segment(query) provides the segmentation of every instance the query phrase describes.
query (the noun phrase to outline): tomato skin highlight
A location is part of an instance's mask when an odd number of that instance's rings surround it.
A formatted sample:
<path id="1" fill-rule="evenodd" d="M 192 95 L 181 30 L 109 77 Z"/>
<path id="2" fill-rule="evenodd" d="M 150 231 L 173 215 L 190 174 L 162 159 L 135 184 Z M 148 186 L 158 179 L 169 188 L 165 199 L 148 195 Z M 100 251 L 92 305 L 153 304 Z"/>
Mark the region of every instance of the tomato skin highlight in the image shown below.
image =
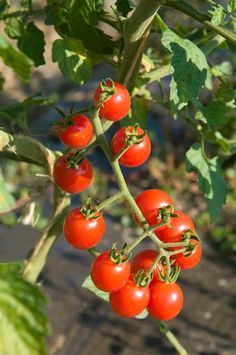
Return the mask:
<path id="1" fill-rule="evenodd" d="M 173 202 L 169 195 L 164 192 L 160 190 L 154 189 L 150 189 L 142 192 L 135 198 L 135 200 L 142 213 L 146 219 L 150 226 L 157 224 L 157 220 L 159 209 L 160 207 L 164 207 L 168 205 L 169 205 L 173 206 Z M 162 226 L 155 230 L 154 232 L 156 232 L 166 228 L 166 226 Z M 136 216 L 134 216 L 135 220 L 139 225 L 140 223 Z"/>
<path id="2" fill-rule="evenodd" d="M 105 230 L 105 220 L 100 212 L 95 212 L 94 216 L 98 218 L 90 219 L 86 219 L 84 215 L 81 213 L 79 208 L 74 208 L 66 217 L 64 223 L 64 233 L 65 237 L 69 244 L 75 248 L 80 249 L 88 249 L 97 245 L 103 237 Z"/>
<path id="3" fill-rule="evenodd" d="M 151 151 L 151 143 L 149 138 L 147 134 L 146 134 L 140 143 L 132 145 L 122 156 L 119 160 L 120 164 L 127 167 L 137 167 L 141 165 L 149 158 Z M 111 142 L 111 146 L 112 152 L 114 156 L 118 153 L 125 147 L 126 127 L 122 127 L 117 131 L 113 137 Z M 136 135 L 142 135 L 145 131 L 139 127 Z M 132 133 L 134 129 L 134 126 L 129 126 L 129 131 Z"/>
<path id="4" fill-rule="evenodd" d="M 177 283 L 167 283 L 153 282 L 150 286 L 150 300 L 148 304 L 147 309 L 150 315 L 156 319 L 164 321 L 170 320 L 176 317 L 182 309 L 184 300 L 183 293 L 180 287 Z"/>
<path id="5" fill-rule="evenodd" d="M 69 147 L 79 149 L 81 149 L 87 146 L 90 142 L 93 136 L 94 131 L 93 126 L 89 119 L 85 116 L 81 114 L 71 118 L 71 125 L 65 128 L 61 127 L 57 127 L 56 129 L 58 136 L 62 143 L 63 143 Z M 63 118 L 62 121 L 63 123 Z"/>
<path id="6" fill-rule="evenodd" d="M 114 86 L 116 91 L 116 93 L 109 97 L 109 99 L 102 104 L 100 108 L 99 113 L 100 117 L 104 118 L 104 119 L 112 121 L 116 121 L 120 120 L 125 117 L 128 113 L 130 109 L 131 103 L 130 95 L 126 88 L 118 82 L 114 82 Z M 99 86 L 96 90 L 94 98 L 94 104 L 96 107 L 96 104 L 102 92 L 102 90 Z M 109 81 L 105 84 L 110 87 L 110 85 Z"/>
<path id="7" fill-rule="evenodd" d="M 134 256 L 131 267 L 131 273 L 135 274 L 137 272 L 141 269 L 144 269 L 144 271 L 148 271 L 149 270 L 158 254 L 156 250 L 151 249 L 147 249 L 143 251 Z M 157 281 L 162 282 L 159 277 L 160 273 L 160 271 L 158 267 L 158 265 L 156 265 L 156 266 L 153 273 L 153 278 L 151 282 Z M 164 265 L 163 267 L 162 265 L 163 271 L 165 271 Z"/>
<path id="8" fill-rule="evenodd" d="M 120 316 L 130 318 L 138 315 L 145 309 L 148 304 L 150 297 L 149 287 L 144 288 L 136 285 L 133 279 L 133 276 L 131 275 L 126 283 L 122 288 L 115 292 L 111 292 L 109 298 L 110 303 L 114 312 Z"/>
<path id="9" fill-rule="evenodd" d="M 110 250 L 99 255 L 93 262 L 91 268 L 90 273 L 92 280 L 96 287 L 105 292 L 111 292 L 119 290 L 125 284 L 128 279 L 130 272 L 130 264 L 128 260 L 118 265 L 111 260 L 109 256 Z"/>
<path id="10" fill-rule="evenodd" d="M 182 236 L 182 234 L 188 230 L 190 230 L 195 231 L 195 227 L 192 221 L 188 216 L 183 213 L 179 211 L 174 211 L 174 213 L 178 215 L 178 217 L 174 217 L 171 219 L 171 223 L 172 229 L 171 229 L 167 227 L 164 229 L 157 231 L 157 235 L 159 239 L 166 243 L 170 243 L 181 242 Z"/>
<path id="11" fill-rule="evenodd" d="M 183 253 L 178 254 L 171 256 L 171 260 L 175 260 L 175 261 L 174 265 L 178 265 L 177 264 L 182 268 L 180 269 L 185 270 L 193 268 L 200 262 L 202 255 L 202 250 L 201 245 L 198 241 L 194 240 L 191 240 L 190 243 L 192 244 L 196 244 L 196 246 L 189 256 L 184 256 Z"/>
<path id="12" fill-rule="evenodd" d="M 56 162 L 54 166 L 53 173 L 54 180 L 57 186 L 58 186 L 64 191 L 70 193 L 78 193 L 84 191 L 90 184 L 92 180 L 93 174 L 93 169 L 91 164 L 87 158 L 84 158 L 79 165 L 77 169 L 67 167 L 67 161 L 64 155 L 59 158 Z"/>

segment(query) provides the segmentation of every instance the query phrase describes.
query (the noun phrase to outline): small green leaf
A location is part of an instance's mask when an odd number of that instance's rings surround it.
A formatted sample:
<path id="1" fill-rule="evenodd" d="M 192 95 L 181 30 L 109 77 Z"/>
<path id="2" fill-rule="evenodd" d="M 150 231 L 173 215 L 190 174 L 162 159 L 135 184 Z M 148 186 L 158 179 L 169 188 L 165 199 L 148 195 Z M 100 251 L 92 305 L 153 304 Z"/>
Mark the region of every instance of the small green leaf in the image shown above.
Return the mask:
<path id="1" fill-rule="evenodd" d="M 219 217 L 222 205 L 225 203 L 226 199 L 227 189 L 227 185 L 222 175 L 221 166 L 219 159 L 219 157 L 213 157 L 212 159 L 208 159 L 203 155 L 201 147 L 199 144 L 195 144 L 186 152 L 186 168 L 189 173 L 193 171 L 197 172 L 199 181 L 199 190 L 203 193 L 205 198 L 208 205 L 210 215 L 213 222 L 217 221 Z"/>
<path id="2" fill-rule="evenodd" d="M 230 109 L 222 102 L 218 101 L 214 101 L 207 106 L 202 108 L 201 112 L 202 112 L 204 118 L 206 119 L 207 123 L 212 130 L 216 130 L 224 126 L 230 121 L 230 117 L 229 115 Z"/>
<path id="3" fill-rule="evenodd" d="M 8 19 L 6 22 L 5 28 L 5 32 L 8 36 L 9 37 L 13 39 L 17 39 L 22 35 L 23 29 L 23 24 L 20 18 L 15 17 Z"/>
<path id="4" fill-rule="evenodd" d="M 19 274 L 21 273 L 23 269 L 24 263 L 23 261 L 16 261 L 18 262 L 4 263 L 0 263 L 0 277 L 1 279 L 1 274 L 6 274 L 10 273 Z"/>
<path id="5" fill-rule="evenodd" d="M 6 183 L 0 171 L 0 213 L 8 211 L 15 205 L 15 200 L 13 196 L 7 188 Z"/>
<path id="6" fill-rule="evenodd" d="M 82 287 L 87 289 L 93 293 L 100 298 L 101 298 L 106 301 L 109 301 L 109 294 L 108 292 L 104 292 L 98 289 L 94 284 L 90 276 L 87 276 L 83 283 L 82 282 Z"/>
<path id="7" fill-rule="evenodd" d="M 19 78 L 23 83 L 27 83 L 29 80 L 33 63 L 24 53 L 18 51 L 2 38 L 0 36 L 0 56 L 5 64 L 10 67 L 12 68 Z"/>
<path id="8" fill-rule="evenodd" d="M 225 76 L 227 77 L 232 75 L 233 71 L 232 64 L 230 62 L 226 61 L 225 61 L 220 64 L 213 67 L 212 67 L 211 71 L 214 76 L 218 77 Z"/>
<path id="9" fill-rule="evenodd" d="M 130 125 L 134 125 L 138 123 L 141 128 L 146 129 L 147 127 L 148 113 L 148 109 L 146 100 L 142 97 L 140 97 L 135 96 L 132 100 L 131 109 L 127 117 L 126 117 L 120 121 L 120 123 L 122 127 Z"/>
<path id="10" fill-rule="evenodd" d="M 228 3 L 227 9 L 230 13 L 236 11 L 236 0 L 229 0 Z"/>
<path id="11" fill-rule="evenodd" d="M 78 50 L 75 46 L 75 41 L 71 42 L 65 39 L 58 39 L 53 43 L 52 56 L 53 62 L 57 62 L 61 72 L 74 82 L 76 84 L 82 85 L 90 78 L 92 70 L 92 65 L 90 59 L 80 54 Z M 80 44 L 79 40 L 76 42 Z"/>
<path id="12" fill-rule="evenodd" d="M 48 333 L 48 322 L 43 310 L 46 303 L 46 299 L 40 289 L 36 286 L 26 281 L 17 275 L 11 267 L 10 273 L 0 272 L 0 354 L 19 355 L 19 354 L 30 355 L 45 355 L 47 354 L 45 342 L 45 337 Z"/>
<path id="13" fill-rule="evenodd" d="M 208 13 L 212 16 L 211 19 L 211 23 L 215 25 L 219 25 L 219 24 L 223 23 L 225 16 L 225 11 L 224 7 L 218 4 L 212 6 L 211 7 L 208 11 Z"/>
<path id="14" fill-rule="evenodd" d="M 127 17 L 127 15 L 134 7 L 134 6 L 130 0 L 117 0 L 116 3 L 117 10 L 125 17 Z"/>
<path id="15" fill-rule="evenodd" d="M 35 25 L 33 22 L 29 22 L 25 30 L 21 36 L 18 41 L 18 48 L 34 61 L 35 66 L 39 66 L 45 64 L 44 57 L 44 50 L 45 44 L 44 35 L 42 31 L 37 27 Z"/>
<path id="16" fill-rule="evenodd" d="M 200 89 L 205 86 L 210 87 L 210 70 L 205 55 L 194 43 L 186 39 L 183 39 L 172 31 L 168 29 L 163 32 L 162 41 L 163 46 L 173 53 L 171 65 L 172 67 L 172 78 L 170 86 L 170 92 L 171 110 L 174 114 L 180 110 L 190 102 L 195 102 L 198 98 Z"/>

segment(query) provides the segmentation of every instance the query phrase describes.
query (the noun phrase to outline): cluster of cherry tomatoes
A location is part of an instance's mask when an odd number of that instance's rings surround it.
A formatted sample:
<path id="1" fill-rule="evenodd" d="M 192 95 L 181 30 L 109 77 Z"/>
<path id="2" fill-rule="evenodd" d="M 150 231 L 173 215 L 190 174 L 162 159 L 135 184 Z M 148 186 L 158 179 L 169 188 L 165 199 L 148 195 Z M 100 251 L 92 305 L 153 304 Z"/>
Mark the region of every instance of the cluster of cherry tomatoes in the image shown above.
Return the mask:
<path id="1" fill-rule="evenodd" d="M 168 320 L 173 318 L 181 311 L 183 304 L 183 293 L 177 282 L 168 282 L 165 276 L 167 267 L 164 261 L 158 261 L 155 265 L 158 255 L 158 251 L 152 249 L 143 251 L 135 256 L 131 264 L 127 255 L 112 248 L 96 257 L 91 267 L 91 277 L 96 287 L 105 292 L 109 292 L 111 306 L 116 313 L 125 317 L 133 317 L 138 315 L 146 308 L 151 316 L 159 320 Z M 168 224 L 161 225 L 152 231 L 162 243 L 179 243 L 188 238 L 189 244 L 184 252 L 177 253 L 181 246 L 168 248 L 169 251 L 175 251 L 171 257 L 171 267 L 175 266 L 183 270 L 193 268 L 201 260 L 201 245 L 196 237 L 194 224 L 188 216 L 179 211 L 175 211 L 172 199 L 164 192 L 154 189 L 144 191 L 137 196 L 135 200 L 142 213 L 150 227 L 156 226 L 160 219 L 160 210 L 166 207 L 171 209 L 172 213 Z M 86 157 L 81 158 L 80 149 L 84 148 L 91 142 L 94 132 L 93 123 L 85 116 L 80 114 L 75 116 L 70 115 L 61 119 L 56 127 L 57 133 L 61 141 L 72 150 L 68 153 L 63 155 L 56 161 L 53 174 L 55 183 L 64 191 L 70 193 L 78 193 L 85 190 L 91 183 L 93 172 L 92 165 Z M 102 214 L 90 202 L 87 206 L 76 208 L 67 215 L 64 224 L 64 233 L 67 240 L 72 246 L 78 249 L 88 249 L 97 245 L 103 237 L 105 230 L 105 221 Z M 135 167 L 144 163 L 149 157 L 151 150 L 151 144 L 147 133 L 138 126 L 121 127 L 113 137 L 111 143 L 111 153 L 119 158 L 119 163 L 127 167 Z M 130 108 L 130 96 L 127 90 L 120 84 L 109 81 L 102 84 L 109 90 L 113 90 L 99 107 L 99 116 L 105 120 L 117 121 L 126 116 Z M 152 267 L 150 283 L 143 285 L 140 281 L 140 275 L 148 273 Z M 95 107 L 100 101 L 105 88 L 99 87 L 96 91 L 94 98 Z M 139 225 L 140 223 L 135 214 L 134 219 Z"/>

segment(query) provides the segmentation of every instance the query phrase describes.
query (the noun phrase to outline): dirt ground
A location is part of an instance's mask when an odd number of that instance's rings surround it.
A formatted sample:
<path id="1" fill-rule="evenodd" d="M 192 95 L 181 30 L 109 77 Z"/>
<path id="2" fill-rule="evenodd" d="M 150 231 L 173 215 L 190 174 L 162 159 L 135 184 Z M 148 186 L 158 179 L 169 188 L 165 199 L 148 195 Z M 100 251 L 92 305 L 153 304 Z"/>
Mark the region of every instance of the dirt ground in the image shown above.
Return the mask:
<path id="1" fill-rule="evenodd" d="M 112 313 L 109 304 L 99 299 L 89 291 L 81 288 L 81 284 L 88 273 L 91 260 L 91 256 L 84 252 L 77 251 L 68 246 L 62 237 L 57 242 L 51 254 L 40 281 L 49 298 L 48 311 L 52 328 L 52 333 L 48 340 L 50 355 L 90 355 L 96 353 L 103 355 L 121 354 L 126 355 L 164 355 L 171 355 L 176 353 L 156 327 L 152 320 L 148 318 L 144 320 L 128 319 L 122 319 Z M 235 258 L 226 256 L 223 260 L 211 245 L 203 241 L 203 258 L 201 263 L 195 270 L 182 272 L 179 282 L 184 292 L 185 300 L 183 312 L 174 320 L 167 323 L 191 355 L 236 355 L 236 293 Z M 0 228 L 1 239 L 0 260 L 3 261 L 19 259 L 23 258 L 34 244 L 39 235 L 29 227 L 17 226 L 12 229 Z M 115 239 L 122 240 L 123 232 L 113 220 L 107 218 L 107 225 L 106 236 L 102 246 L 104 250 L 109 246 L 110 241 Z M 127 239 L 131 239 L 135 236 L 130 234 Z M 147 247 L 149 242 L 145 242 Z"/>

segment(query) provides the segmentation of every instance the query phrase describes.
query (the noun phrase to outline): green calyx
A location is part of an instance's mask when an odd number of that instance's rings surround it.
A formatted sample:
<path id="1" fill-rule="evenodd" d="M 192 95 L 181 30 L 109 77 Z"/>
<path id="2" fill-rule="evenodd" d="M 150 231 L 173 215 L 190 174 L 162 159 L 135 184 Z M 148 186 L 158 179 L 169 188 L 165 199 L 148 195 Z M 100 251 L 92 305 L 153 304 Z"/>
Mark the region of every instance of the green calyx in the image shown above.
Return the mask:
<path id="1" fill-rule="evenodd" d="M 111 262 L 112 260 L 115 264 L 120 265 L 120 264 L 128 261 L 132 257 L 132 253 L 131 252 L 127 254 L 125 253 L 125 249 L 127 245 L 125 244 L 120 251 L 117 251 L 117 241 L 113 243 L 112 248 L 109 255 Z"/>
<path id="2" fill-rule="evenodd" d="M 126 146 L 130 146 L 134 144 L 140 144 L 143 140 L 147 133 L 146 130 L 142 134 L 138 134 L 139 125 L 137 124 L 134 126 L 127 126 L 125 130 L 125 142 Z M 132 127 L 133 129 L 131 133 L 131 131 Z"/>
<path id="3" fill-rule="evenodd" d="M 84 158 L 83 156 L 82 159 L 79 155 L 79 151 L 78 151 L 73 155 L 67 156 L 66 159 L 67 164 L 67 168 L 77 170 L 82 162 L 83 162 Z"/>
<path id="4" fill-rule="evenodd" d="M 116 93 L 116 88 L 115 90 L 114 82 L 109 78 L 105 79 L 107 80 L 102 80 L 99 85 L 102 91 L 96 105 L 96 109 L 97 109 L 104 104 L 103 103 L 107 101 L 110 97 Z"/>
<path id="5" fill-rule="evenodd" d="M 82 213 L 86 220 L 87 219 L 98 219 L 102 214 L 102 212 L 101 211 L 97 211 L 96 206 L 97 205 L 92 204 L 92 200 L 91 196 L 88 196 L 87 201 L 86 199 L 86 204 L 80 208 L 80 212 Z"/>
<path id="6" fill-rule="evenodd" d="M 163 226 L 164 225 L 168 226 L 171 230 L 172 229 L 171 220 L 171 218 L 173 218 L 177 217 L 177 215 L 173 213 L 174 209 L 173 206 L 169 205 L 167 205 L 167 206 L 159 208 L 157 220 L 158 220 L 159 227 Z"/>

